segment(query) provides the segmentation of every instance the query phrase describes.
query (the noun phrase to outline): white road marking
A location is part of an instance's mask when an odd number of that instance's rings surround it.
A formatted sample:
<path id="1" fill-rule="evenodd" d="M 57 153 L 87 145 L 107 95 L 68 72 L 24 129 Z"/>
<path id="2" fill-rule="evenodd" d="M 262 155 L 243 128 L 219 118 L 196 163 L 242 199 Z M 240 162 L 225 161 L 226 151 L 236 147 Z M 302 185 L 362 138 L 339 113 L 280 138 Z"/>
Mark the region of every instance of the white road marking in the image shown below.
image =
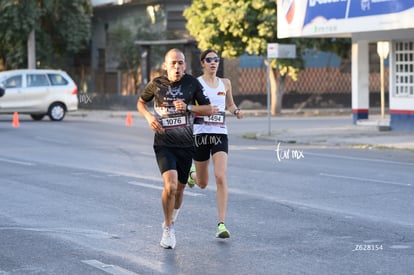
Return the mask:
<path id="1" fill-rule="evenodd" d="M 89 265 L 101 270 L 109 274 L 118 275 L 138 275 L 138 274 L 118 266 L 110 264 L 106 264 L 101 262 L 97 260 L 83 260 L 82 262 Z"/>
<path id="2" fill-rule="evenodd" d="M 128 184 L 129 184 L 142 187 L 155 189 L 159 190 L 163 190 L 163 187 L 161 186 L 157 186 L 149 184 L 133 181 L 129 181 Z M 196 197 L 199 196 L 204 196 L 204 194 L 196 193 L 189 191 L 189 188 L 186 188 L 185 191 L 185 195 Z"/>
<path id="3" fill-rule="evenodd" d="M 310 152 L 306 152 L 306 155 L 309 155 L 323 157 L 341 159 L 354 160 L 371 162 L 382 163 L 399 165 L 403 165 L 414 166 L 414 162 L 403 162 L 393 161 L 381 159 L 374 159 L 357 157 L 345 156 L 335 155 L 327 154 L 323 154 Z"/>
<path id="4" fill-rule="evenodd" d="M 15 227 L 11 226 L 3 227 L 0 226 L 0 231 L 5 230 L 20 230 L 37 232 L 44 233 L 60 234 L 75 235 L 80 235 L 92 238 L 99 239 L 110 239 L 119 238 L 119 236 L 114 234 L 111 234 L 107 232 L 103 231 L 90 229 L 74 228 L 46 228 L 24 227 Z"/>
<path id="5" fill-rule="evenodd" d="M 378 243 L 384 243 L 384 240 L 375 239 L 371 239 L 369 240 L 365 240 L 362 242 L 367 243 L 375 243 L 373 244 Z"/>
<path id="6" fill-rule="evenodd" d="M 389 217 L 384 217 L 373 214 L 366 214 L 359 212 L 361 211 L 346 210 L 333 205 L 332 206 L 319 204 L 316 202 L 308 202 L 296 200 L 291 200 L 285 199 L 275 196 L 270 195 L 263 193 L 257 193 L 253 191 L 249 191 L 238 189 L 233 188 L 229 188 L 229 194 L 234 195 L 234 194 L 247 196 L 248 197 L 274 202 L 288 207 L 305 207 L 310 209 L 314 209 L 326 212 L 333 213 L 341 214 L 347 218 L 352 218 L 357 217 L 374 221 L 388 223 L 397 224 L 410 227 L 414 226 L 414 222 L 411 220 L 396 220 Z"/>
<path id="7" fill-rule="evenodd" d="M 391 245 L 390 248 L 393 249 L 410 249 L 413 247 L 410 245 Z"/>
<path id="8" fill-rule="evenodd" d="M 255 146 L 249 145 L 250 146 L 240 145 L 229 145 L 229 150 L 239 151 L 254 150 L 272 150 L 276 147 L 273 145 L 259 145 Z"/>
<path id="9" fill-rule="evenodd" d="M 52 144 L 66 145 L 71 144 L 71 143 L 67 141 L 68 142 L 66 142 L 62 140 L 58 140 L 50 138 L 39 136 L 34 137 L 38 140 L 43 141 L 45 141 Z"/>
<path id="10" fill-rule="evenodd" d="M 346 176 L 342 175 L 328 174 L 324 173 L 320 173 L 320 176 L 330 177 L 343 179 L 347 179 L 360 181 L 367 182 L 381 183 L 393 185 L 403 186 L 410 187 L 411 185 L 412 184 L 387 181 L 374 179 L 358 177 Z"/>
<path id="11" fill-rule="evenodd" d="M 35 166 L 35 164 L 30 162 L 18 161 L 9 159 L 1 158 L 0 157 L 0 161 L 1 161 L 9 163 L 22 165 L 27 166 Z"/>

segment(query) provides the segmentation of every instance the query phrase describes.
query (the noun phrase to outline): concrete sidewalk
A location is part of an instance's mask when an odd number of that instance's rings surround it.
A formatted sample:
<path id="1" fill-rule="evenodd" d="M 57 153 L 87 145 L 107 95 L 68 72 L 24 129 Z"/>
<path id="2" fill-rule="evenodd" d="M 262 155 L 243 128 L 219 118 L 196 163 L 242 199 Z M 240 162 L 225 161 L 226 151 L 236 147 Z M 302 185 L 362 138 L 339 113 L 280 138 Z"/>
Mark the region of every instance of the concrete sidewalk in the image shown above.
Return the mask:
<path id="1" fill-rule="evenodd" d="M 353 125 L 351 116 L 349 125 L 334 127 L 307 128 L 295 129 L 289 129 L 285 131 L 277 133 L 273 133 L 270 137 L 266 134 L 258 134 L 257 138 L 274 140 L 277 142 L 319 146 L 334 146 L 360 148 L 377 148 L 400 149 L 414 151 L 414 132 L 410 131 L 392 131 L 389 127 L 389 121 L 381 119 L 381 116 L 372 116 L 367 120 L 361 120 Z"/>
<path id="2" fill-rule="evenodd" d="M 303 145 L 326 146 L 358 147 L 363 148 L 385 148 L 410 150 L 414 151 L 414 132 L 388 131 L 386 126 L 389 121 L 383 119 L 377 114 L 370 115 L 370 119 L 359 121 L 356 125 L 352 123 L 351 113 L 350 110 L 336 109 L 320 109 L 316 110 L 304 110 L 300 112 L 293 110 L 284 110 L 281 117 L 307 117 L 330 116 L 350 116 L 350 121 L 349 125 L 325 128 L 322 126 L 316 129 L 312 128 L 288 129 L 287 131 L 272 133 L 271 136 L 261 133 L 257 133 L 256 138 L 261 139 L 266 139 L 279 142 L 300 144 Z M 106 111 L 98 110 L 94 111 L 82 109 L 74 113 L 68 113 L 68 116 L 77 116 L 86 117 L 90 119 L 111 118 L 116 118 L 125 119 L 128 111 Z M 243 110 L 245 116 L 266 117 L 268 111 L 260 109 L 261 110 Z M 133 117 L 142 119 L 142 116 L 136 111 L 131 111 Z"/>
<path id="3" fill-rule="evenodd" d="M 259 133 L 256 138 L 263 139 L 284 143 L 303 145 L 324 146 L 330 147 L 334 146 L 343 147 L 366 148 L 382 148 L 397 149 L 412 150 L 414 153 L 414 132 L 405 132 L 379 131 L 377 127 L 364 125 L 349 125 L 349 126 L 322 128 L 313 128 L 289 129 L 288 131 L 272 133 L 271 136 Z"/>
<path id="4" fill-rule="evenodd" d="M 381 118 L 379 109 L 370 110 L 370 118 L 366 120 L 360 120 L 356 124 L 352 124 L 352 113 L 350 109 L 315 109 L 293 110 L 286 109 L 282 111 L 281 117 L 310 117 L 333 116 L 349 116 L 350 120 L 349 125 L 343 126 L 325 128 L 323 127 L 317 129 L 313 128 L 290 129 L 287 131 L 272 133 L 270 137 L 266 134 L 258 133 L 256 137 L 259 139 L 267 139 L 278 142 L 292 143 L 305 145 L 324 146 L 340 146 L 345 147 L 401 149 L 414 151 L 414 132 L 410 131 L 391 131 L 389 127 L 389 117 Z M 267 110 L 243 110 L 246 116 L 267 116 Z"/>

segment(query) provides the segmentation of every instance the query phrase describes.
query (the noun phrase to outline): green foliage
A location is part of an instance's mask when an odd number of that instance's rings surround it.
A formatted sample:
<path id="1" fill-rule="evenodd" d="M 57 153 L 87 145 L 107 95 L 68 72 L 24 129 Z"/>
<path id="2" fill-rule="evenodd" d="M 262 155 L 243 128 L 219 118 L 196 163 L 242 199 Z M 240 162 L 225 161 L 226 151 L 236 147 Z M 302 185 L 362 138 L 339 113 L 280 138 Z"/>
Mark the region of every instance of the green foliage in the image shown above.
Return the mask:
<path id="1" fill-rule="evenodd" d="M 125 70 L 130 70 L 133 66 L 132 62 L 138 60 L 138 52 L 134 44 L 134 35 L 132 30 L 123 24 L 119 24 L 111 28 L 108 35 L 109 39 L 107 47 L 107 52 L 113 53 L 112 57 L 115 61 L 119 63 L 118 69 Z"/>
<path id="2" fill-rule="evenodd" d="M 27 49 L 26 51 L 27 38 L 35 23 L 40 17 L 41 12 L 37 9 L 37 5 L 35 1 L 23 0 L 18 4 L 13 0 L 2 0 L 0 3 L 0 59 L 7 65 L 21 64 L 25 61 Z M 31 11 L 32 16 L 23 16 Z M 25 40 L 20 38 L 25 37 Z"/>
<path id="3" fill-rule="evenodd" d="M 276 17 L 276 1 L 272 0 L 262 0 L 250 1 L 230 0 L 226 1 L 218 0 L 194 0 L 191 6 L 184 11 L 184 15 L 188 21 L 187 28 L 192 36 L 194 36 L 199 43 L 201 49 L 213 48 L 221 53 L 223 57 L 236 57 L 246 52 L 250 54 L 263 54 L 266 50 L 267 41 L 273 41 L 275 38 Z"/>
<path id="4" fill-rule="evenodd" d="M 3 62 L 6 68 L 13 68 L 26 67 L 27 51 L 27 41 L 29 33 L 35 29 L 36 41 L 36 49 L 37 61 L 44 67 L 56 65 L 58 60 L 81 51 L 88 43 L 90 36 L 90 17 L 92 14 L 92 7 L 89 0 L 56 1 L 54 0 L 1 0 L 0 5 L 0 58 Z"/>
<path id="5" fill-rule="evenodd" d="M 272 67 L 284 68 L 281 73 L 285 72 L 290 74 L 294 77 L 304 65 L 301 56 L 306 48 L 316 48 L 327 51 L 333 51 L 342 57 L 346 57 L 349 53 L 350 39 L 337 39 L 325 38 L 321 39 L 297 38 L 277 39 L 277 6 L 275 0 L 229 0 L 225 1 L 221 0 L 193 0 L 193 4 L 184 11 L 184 15 L 188 22 L 186 27 L 190 33 L 197 41 L 200 49 L 212 48 L 220 52 L 223 57 L 237 57 L 247 52 L 249 54 L 266 55 L 267 47 L 267 43 L 296 44 L 298 59 L 280 59 L 272 61 Z"/>
<path id="6" fill-rule="evenodd" d="M 164 31 L 165 16 L 160 12 L 156 11 L 152 17 L 139 16 L 139 17 L 128 20 L 124 20 L 116 25 L 115 26 L 111 26 L 108 32 L 107 56 L 110 56 L 110 61 L 118 65 L 117 69 L 127 73 L 134 77 L 135 92 L 139 92 L 137 73 L 140 68 L 141 58 L 139 49 L 135 42 L 139 40 L 144 41 L 153 41 L 169 39 L 174 39 L 175 35 Z M 151 64 L 153 65 L 153 69 L 159 69 L 163 61 L 164 55 L 167 50 L 170 46 L 160 45 L 155 45 L 151 47 Z"/>
<path id="7" fill-rule="evenodd" d="M 135 41 L 140 40 L 149 40 L 147 41 L 166 39 L 167 34 L 163 31 L 159 30 L 157 25 L 152 23 L 151 22 L 150 18 L 140 17 L 118 24 L 109 29 L 109 38 L 107 51 L 109 52 L 115 62 L 119 63 L 118 69 L 131 72 L 139 70 L 140 61 L 139 51 L 136 44 L 135 46 Z M 160 47 L 152 47 L 152 57 L 162 56 L 165 51 L 164 46 L 161 50 Z M 158 18 L 158 20 L 162 20 L 162 18 Z"/>
<path id="8" fill-rule="evenodd" d="M 292 39 L 278 39 L 277 34 L 276 1 L 272 0 L 257 0 L 253 1 L 245 0 L 230 0 L 226 1 L 218 0 L 194 0 L 191 6 L 184 11 L 184 15 L 188 21 L 187 28 L 192 36 L 197 40 L 199 48 L 204 49 L 211 48 L 220 52 L 223 57 L 234 58 L 246 53 L 260 55 L 266 55 L 268 43 L 281 43 L 290 44 L 296 42 Z M 285 68 L 280 72 L 286 72 L 296 79 L 298 71 L 303 67 L 303 61 L 300 57 L 294 60 L 286 59 L 273 60 L 271 63 L 273 68 Z M 302 44 L 298 44 L 298 52 L 301 51 Z"/>
<path id="9" fill-rule="evenodd" d="M 183 12 L 187 20 L 187 28 L 191 35 L 197 40 L 199 48 L 203 50 L 210 48 L 220 52 L 222 56 L 230 58 L 239 56 L 245 53 L 267 56 L 267 43 L 296 44 L 297 59 L 272 59 L 270 65 L 274 69 L 273 73 L 274 79 L 271 79 L 271 92 L 276 104 L 272 104 L 272 114 L 280 112 L 285 79 L 289 75 L 293 80 L 297 79 L 299 72 L 304 66 L 304 61 L 302 55 L 306 48 L 323 50 L 324 51 L 333 51 L 337 53 L 342 57 L 348 57 L 350 46 L 350 39 L 333 39 L 329 38 L 319 39 L 294 38 L 278 39 L 277 34 L 277 5 L 275 0 L 193 0 L 192 5 Z"/>

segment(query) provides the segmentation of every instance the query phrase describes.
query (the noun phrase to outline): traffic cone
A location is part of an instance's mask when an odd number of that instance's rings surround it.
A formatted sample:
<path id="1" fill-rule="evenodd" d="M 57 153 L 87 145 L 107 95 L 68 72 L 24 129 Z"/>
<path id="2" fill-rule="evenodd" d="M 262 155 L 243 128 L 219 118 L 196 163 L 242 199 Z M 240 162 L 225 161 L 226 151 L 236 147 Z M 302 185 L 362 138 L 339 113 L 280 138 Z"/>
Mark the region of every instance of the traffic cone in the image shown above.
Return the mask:
<path id="1" fill-rule="evenodd" d="M 126 118 L 126 126 L 132 126 L 133 122 L 132 121 L 132 116 L 131 112 L 128 112 Z"/>
<path id="2" fill-rule="evenodd" d="M 19 127 L 20 125 L 19 121 L 18 112 L 14 112 L 13 116 L 12 127 Z"/>

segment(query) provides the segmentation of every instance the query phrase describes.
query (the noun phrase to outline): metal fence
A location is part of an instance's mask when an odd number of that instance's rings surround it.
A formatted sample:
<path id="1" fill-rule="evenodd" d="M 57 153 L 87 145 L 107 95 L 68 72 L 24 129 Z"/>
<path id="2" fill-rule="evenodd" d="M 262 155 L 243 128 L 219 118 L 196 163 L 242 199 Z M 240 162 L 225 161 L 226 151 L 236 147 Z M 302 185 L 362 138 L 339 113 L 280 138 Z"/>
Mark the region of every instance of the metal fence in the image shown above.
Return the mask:
<path id="1" fill-rule="evenodd" d="M 293 81 L 289 76 L 286 80 L 285 93 L 313 94 L 334 93 L 351 93 L 352 89 L 351 78 L 351 73 L 344 73 L 340 71 L 340 68 L 307 68 L 300 72 L 297 81 Z M 243 69 L 238 69 L 238 77 L 231 82 L 237 81 L 238 90 L 234 89 L 233 94 L 238 95 L 255 95 L 266 94 L 267 90 L 267 82 L 266 69 L 260 68 L 248 68 Z M 370 73 L 369 78 L 369 92 L 380 92 L 380 73 Z M 388 91 L 388 68 L 385 71 L 385 91 Z"/>
<path id="2" fill-rule="evenodd" d="M 326 93 L 333 94 L 351 94 L 352 88 L 350 72 L 342 72 L 340 68 L 306 68 L 300 72 L 297 81 L 292 80 L 289 76 L 286 80 L 285 94 L 322 94 Z M 233 95 L 238 96 L 247 96 L 266 95 L 267 91 L 267 72 L 266 68 L 240 68 L 237 61 L 229 61 L 224 67 L 224 77 L 228 78 L 232 81 Z M 140 83 L 134 87 L 134 80 L 132 76 L 128 77 L 125 73 L 120 77 L 113 73 L 95 73 L 95 92 L 99 93 L 103 93 L 127 95 L 134 95 L 139 94 L 135 87 L 140 87 Z M 369 91 L 372 93 L 380 93 L 380 74 L 377 72 L 371 72 L 369 76 Z M 389 81 L 388 67 L 385 70 L 385 92 L 388 92 L 388 79 Z M 151 75 L 152 78 L 157 76 L 162 72 L 158 71 L 154 71 Z M 123 82 L 119 87 L 119 81 Z M 140 75 L 137 80 L 140 81 Z"/>

